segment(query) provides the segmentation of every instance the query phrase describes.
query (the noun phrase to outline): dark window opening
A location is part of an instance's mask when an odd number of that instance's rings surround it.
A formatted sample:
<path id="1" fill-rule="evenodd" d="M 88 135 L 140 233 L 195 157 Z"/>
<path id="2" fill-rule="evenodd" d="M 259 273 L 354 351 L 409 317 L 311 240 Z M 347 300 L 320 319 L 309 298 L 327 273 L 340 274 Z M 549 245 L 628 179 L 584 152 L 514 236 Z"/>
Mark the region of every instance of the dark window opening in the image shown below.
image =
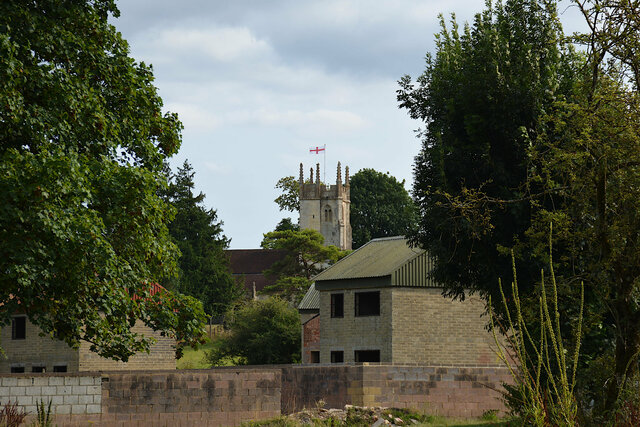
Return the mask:
<path id="1" fill-rule="evenodd" d="M 16 366 L 12 366 L 10 370 L 11 373 L 23 373 L 25 372 L 25 368 L 24 367 Z"/>
<path id="2" fill-rule="evenodd" d="M 310 353 L 311 359 L 311 363 L 320 363 L 320 352 L 318 351 L 311 351 Z"/>
<path id="3" fill-rule="evenodd" d="M 14 317 L 12 320 L 12 339 L 15 340 L 26 339 L 26 317 Z"/>
<path id="4" fill-rule="evenodd" d="M 53 372 L 67 372 L 67 366 L 65 365 L 54 365 L 53 368 Z"/>
<path id="5" fill-rule="evenodd" d="M 344 315 L 344 294 L 340 293 L 341 294 L 331 294 L 331 318 L 342 318 Z"/>
<path id="6" fill-rule="evenodd" d="M 332 211 L 330 207 L 328 206 L 324 208 L 325 220 L 327 222 L 331 222 L 332 220 Z"/>
<path id="7" fill-rule="evenodd" d="M 343 363 L 344 361 L 344 352 L 342 351 L 331 351 L 331 363 Z"/>
<path id="8" fill-rule="evenodd" d="M 355 316 L 380 316 L 380 294 L 379 290 L 374 292 L 360 292 L 355 294 Z"/>
<path id="9" fill-rule="evenodd" d="M 42 373 L 46 372 L 46 370 L 44 366 L 32 366 L 32 372 L 35 373 Z"/>
<path id="10" fill-rule="evenodd" d="M 355 362 L 380 362 L 380 350 L 356 350 L 354 353 Z"/>

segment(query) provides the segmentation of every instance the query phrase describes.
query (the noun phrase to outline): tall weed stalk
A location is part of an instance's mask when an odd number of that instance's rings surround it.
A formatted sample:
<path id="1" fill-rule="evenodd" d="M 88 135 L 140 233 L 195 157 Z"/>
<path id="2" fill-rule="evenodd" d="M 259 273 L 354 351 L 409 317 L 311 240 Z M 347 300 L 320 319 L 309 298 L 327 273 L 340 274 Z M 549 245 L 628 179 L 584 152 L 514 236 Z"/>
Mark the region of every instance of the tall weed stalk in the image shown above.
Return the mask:
<path id="1" fill-rule="evenodd" d="M 584 298 L 584 284 L 581 282 L 581 295 L 579 317 L 574 331 L 575 347 L 567 362 L 568 351 L 564 346 L 561 332 L 556 279 L 554 274 L 552 254 L 552 228 L 550 225 L 549 242 L 549 256 L 551 283 L 551 300 L 549 304 L 545 282 L 544 271 L 541 272 L 541 294 L 539 301 L 540 336 L 533 340 L 523 316 L 518 287 L 514 256 L 512 251 L 513 280 L 511 286 L 513 307 L 510 308 L 500 280 L 499 286 L 507 324 L 505 329 L 493 312 L 491 299 L 489 299 L 489 306 L 491 325 L 499 359 L 506 365 L 514 380 L 514 386 L 507 386 L 505 401 L 512 411 L 521 417 L 523 425 L 548 426 L 575 426 L 578 408 L 574 392 L 582 329 Z M 503 345 L 496 333 L 496 323 L 506 337 L 507 346 Z"/>

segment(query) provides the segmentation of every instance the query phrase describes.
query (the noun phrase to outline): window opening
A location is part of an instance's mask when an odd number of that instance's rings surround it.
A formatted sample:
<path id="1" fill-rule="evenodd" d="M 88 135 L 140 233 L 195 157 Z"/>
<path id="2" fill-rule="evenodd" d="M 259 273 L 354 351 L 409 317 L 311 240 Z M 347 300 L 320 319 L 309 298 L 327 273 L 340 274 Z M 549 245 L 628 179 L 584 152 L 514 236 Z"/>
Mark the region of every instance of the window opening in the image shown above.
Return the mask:
<path id="1" fill-rule="evenodd" d="M 15 340 L 26 339 L 26 317 L 13 317 L 12 320 L 12 339 Z"/>
<path id="2" fill-rule="evenodd" d="M 355 316 L 380 316 L 380 294 L 379 290 L 374 292 L 360 292 L 355 294 Z"/>
<path id="3" fill-rule="evenodd" d="M 331 363 L 343 363 L 344 361 L 344 352 L 342 351 L 331 351 Z"/>
<path id="4" fill-rule="evenodd" d="M 338 294 L 331 294 L 331 318 L 340 318 L 344 317 L 344 294 L 340 293 Z"/>
<path id="5" fill-rule="evenodd" d="M 311 363 L 320 363 L 320 352 L 318 351 L 311 351 Z"/>
<path id="6" fill-rule="evenodd" d="M 23 373 L 25 372 L 25 368 L 22 366 L 12 366 L 10 370 L 11 373 Z"/>
<path id="7" fill-rule="evenodd" d="M 45 366 L 32 366 L 32 372 L 35 373 L 42 373 L 46 372 Z"/>
<path id="8" fill-rule="evenodd" d="M 53 372 L 67 372 L 67 366 L 65 365 L 54 365 L 53 368 Z"/>
<path id="9" fill-rule="evenodd" d="M 331 222 L 332 220 L 332 211 L 330 206 L 326 206 L 324 210 L 324 214 L 325 218 L 324 218 L 326 222 Z"/>
<path id="10" fill-rule="evenodd" d="M 380 362 L 380 350 L 356 350 L 354 353 L 355 362 Z"/>

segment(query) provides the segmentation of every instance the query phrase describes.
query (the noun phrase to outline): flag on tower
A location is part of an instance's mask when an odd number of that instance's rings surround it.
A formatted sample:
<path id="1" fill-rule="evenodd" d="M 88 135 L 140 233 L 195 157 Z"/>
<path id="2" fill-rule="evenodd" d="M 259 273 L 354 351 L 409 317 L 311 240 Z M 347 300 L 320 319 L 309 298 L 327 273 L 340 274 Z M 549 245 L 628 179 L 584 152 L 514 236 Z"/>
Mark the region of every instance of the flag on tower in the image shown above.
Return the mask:
<path id="1" fill-rule="evenodd" d="M 311 153 L 319 154 L 321 152 L 325 151 L 326 145 L 326 144 L 322 146 L 324 147 L 317 147 L 319 146 L 313 147 L 311 147 L 309 151 Z"/>

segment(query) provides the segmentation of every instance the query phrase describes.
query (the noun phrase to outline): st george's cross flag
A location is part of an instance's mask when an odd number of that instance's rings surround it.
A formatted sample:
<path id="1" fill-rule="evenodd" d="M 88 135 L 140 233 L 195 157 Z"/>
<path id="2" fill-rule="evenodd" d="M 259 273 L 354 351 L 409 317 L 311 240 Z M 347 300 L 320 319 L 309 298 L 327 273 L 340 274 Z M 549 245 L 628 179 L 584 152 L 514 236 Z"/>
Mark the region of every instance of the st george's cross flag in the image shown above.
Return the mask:
<path id="1" fill-rule="evenodd" d="M 309 151 L 311 153 L 319 154 L 321 152 L 325 151 L 326 145 L 323 145 L 323 147 L 317 147 L 319 146 L 313 147 L 311 147 Z"/>

